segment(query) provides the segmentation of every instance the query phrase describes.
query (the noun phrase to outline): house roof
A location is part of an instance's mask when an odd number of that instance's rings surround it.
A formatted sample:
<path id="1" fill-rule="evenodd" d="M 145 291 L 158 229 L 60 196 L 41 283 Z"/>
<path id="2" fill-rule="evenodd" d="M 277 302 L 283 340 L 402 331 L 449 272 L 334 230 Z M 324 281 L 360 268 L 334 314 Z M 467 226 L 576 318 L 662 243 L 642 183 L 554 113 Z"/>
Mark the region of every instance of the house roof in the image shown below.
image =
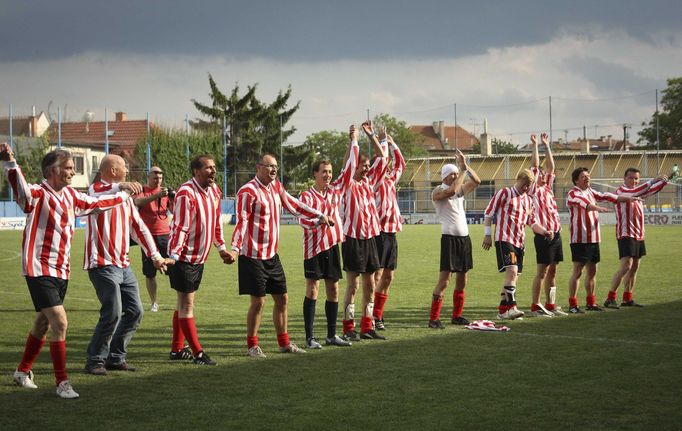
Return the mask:
<path id="1" fill-rule="evenodd" d="M 459 149 L 463 151 L 471 151 L 474 144 L 479 142 L 477 138 L 466 130 L 459 126 L 444 126 L 444 135 L 447 142 L 447 147 L 442 142 L 432 125 L 411 125 L 408 129 L 422 137 L 422 142 L 418 144 L 430 152 L 439 151 L 449 151 L 453 150 L 456 142 Z"/>
<path id="2" fill-rule="evenodd" d="M 99 122 L 76 122 L 62 123 L 61 128 L 61 139 L 63 144 L 86 145 L 98 148 L 103 148 L 105 144 L 105 122 L 101 121 Z M 147 136 L 147 120 L 127 120 L 125 121 L 108 121 L 109 139 L 109 144 L 119 147 L 123 153 L 132 155 L 139 140 Z M 48 134 L 50 142 L 56 142 L 58 133 L 58 125 L 54 122 L 48 130 Z"/>
<path id="3" fill-rule="evenodd" d="M 12 136 L 29 136 L 31 131 L 30 132 L 31 117 L 13 117 L 12 122 Z M 9 135 L 9 118 L 0 118 L 0 135 Z"/>

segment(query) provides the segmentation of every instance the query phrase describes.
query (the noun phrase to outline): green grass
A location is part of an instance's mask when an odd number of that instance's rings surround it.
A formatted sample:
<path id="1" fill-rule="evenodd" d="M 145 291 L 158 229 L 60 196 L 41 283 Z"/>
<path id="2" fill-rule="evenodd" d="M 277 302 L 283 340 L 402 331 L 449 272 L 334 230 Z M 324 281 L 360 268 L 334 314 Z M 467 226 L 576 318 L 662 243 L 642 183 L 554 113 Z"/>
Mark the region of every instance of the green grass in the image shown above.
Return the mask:
<path id="1" fill-rule="evenodd" d="M 67 340 L 69 376 L 82 398 L 72 401 L 56 398 L 47 348 L 35 364 L 37 391 L 23 390 L 11 385 L 11 374 L 17 365 L 34 314 L 20 266 L 20 232 L 0 232 L 0 270 L 4 278 L 0 292 L 0 391 L 3 429 L 47 428 L 52 429 L 247 429 L 502 429 L 680 429 L 682 389 L 682 327 L 679 323 L 682 231 L 674 227 L 647 227 L 648 255 L 643 262 L 634 298 L 648 307 L 544 320 L 531 318 L 506 324 L 513 329 L 508 333 L 481 333 L 448 326 L 443 332 L 426 329 L 432 290 L 438 274 L 439 226 L 407 226 L 399 236 L 400 262 L 385 313 L 388 341 L 364 341 L 349 348 L 327 348 L 301 356 L 279 355 L 270 317 L 272 302 L 269 298 L 259 339 L 268 359 L 256 362 L 245 357 L 245 314 L 249 299 L 237 295 L 237 267 L 223 265 L 212 251 L 196 301 L 197 323 L 202 344 L 219 365 L 213 368 L 167 362 L 174 295 L 165 279 L 160 279 L 160 313 L 147 313 L 129 348 L 129 361 L 141 369 L 136 373 L 112 373 L 104 378 L 83 374 L 86 347 L 98 317 L 99 304 L 85 272 L 81 269 L 84 231 L 77 231 L 72 254 L 73 271 L 66 302 L 70 326 Z M 481 252 L 482 228 L 472 225 L 475 266 L 470 275 L 464 315 L 470 319 L 490 319 L 495 313 L 502 276 L 495 271 L 494 252 Z M 290 296 L 290 333 L 294 341 L 303 345 L 302 305 L 304 289 L 300 227 L 285 226 L 279 251 L 288 277 Z M 598 299 L 602 302 L 618 260 L 613 227 L 603 227 L 602 261 L 597 285 Z M 530 241 L 526 272 L 519 280 L 518 299 L 523 309 L 528 309 L 535 253 Z M 570 263 L 564 263 L 558 271 L 558 302 L 567 309 L 566 289 Z M 322 293 L 317 309 L 317 335 L 322 337 L 325 331 Z M 133 249 L 134 268 L 141 281 L 139 250 Z M 443 316 L 451 311 L 451 288 L 447 290 Z M 141 295 L 148 309 L 147 293 Z"/>

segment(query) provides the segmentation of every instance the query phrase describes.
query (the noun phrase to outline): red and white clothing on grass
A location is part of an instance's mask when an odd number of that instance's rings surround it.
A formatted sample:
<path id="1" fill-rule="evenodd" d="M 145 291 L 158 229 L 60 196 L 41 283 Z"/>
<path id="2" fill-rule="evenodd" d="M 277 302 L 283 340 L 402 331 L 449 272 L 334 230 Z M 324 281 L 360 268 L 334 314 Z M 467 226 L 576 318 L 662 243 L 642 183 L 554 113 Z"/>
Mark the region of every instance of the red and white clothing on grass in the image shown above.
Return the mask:
<path id="1" fill-rule="evenodd" d="M 396 185 L 399 181 L 405 168 L 405 161 L 400 150 L 397 145 L 389 144 L 383 139 L 381 142 L 382 148 L 386 148 L 391 152 L 392 158 L 392 167 L 390 171 L 380 177 L 374 187 L 375 199 L 379 220 L 379 227 L 381 232 L 392 233 L 396 233 L 402 231 L 402 217 L 398 206 Z"/>
<path id="2" fill-rule="evenodd" d="M 112 265 L 121 268 L 126 268 L 130 265 L 129 252 L 129 241 L 131 237 L 144 251 L 149 257 L 158 261 L 161 257 L 151 234 L 141 218 L 137 208 L 134 204 L 133 199 L 129 199 L 123 204 L 105 212 L 89 216 L 87 220 L 87 228 L 84 259 L 84 270 Z M 89 195 L 95 197 L 111 195 L 120 192 L 119 183 L 110 183 L 102 180 L 92 184 L 89 188 Z"/>
<path id="3" fill-rule="evenodd" d="M 599 219 L 599 215 L 598 211 L 589 211 L 586 209 L 589 204 L 596 205 L 596 202 L 607 201 L 615 204 L 617 201 L 617 196 L 612 193 L 605 193 L 599 192 L 589 187 L 583 190 L 575 186 L 568 192 L 567 199 L 567 203 L 569 214 L 570 244 L 578 243 L 582 244 L 593 243 L 599 243 L 601 239 L 600 234 Z"/>
<path id="4" fill-rule="evenodd" d="M 174 202 L 173 220 L 171 224 L 168 247 L 168 256 L 173 259 L 196 265 L 205 263 L 210 250 L 212 242 L 220 252 L 226 249 L 220 217 L 221 212 L 220 207 L 221 193 L 216 183 L 205 189 L 192 178 L 178 188 Z"/>
<path id="5" fill-rule="evenodd" d="M 279 181 L 275 180 L 266 186 L 256 177 L 240 188 L 237 194 L 236 223 L 231 242 L 232 249 L 240 254 L 250 258 L 264 260 L 273 258 L 278 250 L 280 218 L 282 210 L 282 205 L 295 216 L 301 219 L 307 219 L 312 223 L 319 223 L 323 213 L 316 209 L 312 208 L 290 195 Z"/>
<path id="6" fill-rule="evenodd" d="M 561 224 L 555 197 L 553 193 L 553 188 L 556 177 L 554 173 L 545 173 L 545 184 L 539 187 L 535 181 L 529 189 L 528 194 L 532 197 L 535 210 L 536 221 L 548 231 L 553 232 L 560 232 L 561 228 Z M 536 167 L 532 167 L 531 170 L 536 177 L 540 174 L 540 170 Z"/>
<path id="7" fill-rule="evenodd" d="M 358 141 L 352 141 L 350 155 L 337 179 L 330 183 L 322 194 L 313 187 L 301 193 L 300 201 L 313 209 L 317 210 L 325 215 L 334 222 L 334 226 L 320 225 L 316 220 L 298 219 L 303 229 L 303 239 L 304 259 L 309 259 L 329 249 L 338 243 L 343 242 L 344 238 L 342 229 L 343 223 L 340 213 L 340 206 L 344 195 L 356 170 L 359 150 Z"/>
<path id="8" fill-rule="evenodd" d="M 169 235 L 170 231 L 170 221 L 168 212 L 172 210 L 172 201 L 166 196 L 162 196 L 139 208 L 139 214 L 145 224 L 153 236 Z M 138 194 L 135 198 L 145 198 L 160 192 L 160 187 L 152 189 L 144 184 L 142 193 Z"/>
<path id="9" fill-rule="evenodd" d="M 379 222 L 379 217 L 374 194 L 374 188 L 378 182 L 385 174 L 387 165 L 387 161 L 385 157 L 376 157 L 365 178 L 359 181 L 351 179 L 344 197 L 343 217 L 344 221 L 344 235 L 357 239 L 369 239 L 379 235 L 380 231 Z"/>
<path id="10" fill-rule="evenodd" d="M 644 218 L 643 203 L 639 201 L 631 202 L 617 202 L 615 206 L 617 223 L 616 232 L 617 239 L 621 239 L 624 237 L 632 238 L 638 241 L 644 240 Z M 666 186 L 668 181 L 660 181 L 652 180 L 641 184 L 633 188 L 628 188 L 622 184 L 616 191 L 617 195 L 625 194 L 644 199 L 649 196 L 656 194 Z"/>
<path id="11" fill-rule="evenodd" d="M 44 180 L 39 184 L 28 184 L 16 162 L 5 162 L 5 169 L 17 203 L 27 215 L 22 244 L 22 267 L 23 275 L 30 277 L 48 276 L 68 280 L 70 272 L 70 252 L 74 230 L 75 216 L 84 216 L 113 208 L 129 199 L 127 192 L 121 192 L 109 196 L 94 198 L 67 186 L 58 193 Z"/>
<path id="12" fill-rule="evenodd" d="M 527 193 L 521 194 L 514 186 L 501 189 L 495 194 L 489 203 L 484 213 L 485 218 L 496 217 L 496 225 L 494 241 L 507 242 L 519 248 L 524 248 L 525 240 L 525 225 L 531 226 L 538 224 L 536 220 L 532 199 Z"/>

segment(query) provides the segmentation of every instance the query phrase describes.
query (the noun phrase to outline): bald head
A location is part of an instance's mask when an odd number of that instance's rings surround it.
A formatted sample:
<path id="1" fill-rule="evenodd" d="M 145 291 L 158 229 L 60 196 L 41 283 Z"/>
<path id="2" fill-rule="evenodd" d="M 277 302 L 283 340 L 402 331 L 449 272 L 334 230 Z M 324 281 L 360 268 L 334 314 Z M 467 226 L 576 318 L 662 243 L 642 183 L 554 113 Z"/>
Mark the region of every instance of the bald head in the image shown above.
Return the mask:
<path id="1" fill-rule="evenodd" d="M 152 166 L 147 175 L 147 186 L 152 189 L 155 189 L 161 186 L 163 179 L 163 172 L 161 168 L 157 166 Z"/>
<path id="2" fill-rule="evenodd" d="M 121 182 L 125 180 L 127 172 L 127 170 L 124 159 L 118 155 L 108 154 L 101 161 L 99 170 L 102 180 L 111 183 Z"/>

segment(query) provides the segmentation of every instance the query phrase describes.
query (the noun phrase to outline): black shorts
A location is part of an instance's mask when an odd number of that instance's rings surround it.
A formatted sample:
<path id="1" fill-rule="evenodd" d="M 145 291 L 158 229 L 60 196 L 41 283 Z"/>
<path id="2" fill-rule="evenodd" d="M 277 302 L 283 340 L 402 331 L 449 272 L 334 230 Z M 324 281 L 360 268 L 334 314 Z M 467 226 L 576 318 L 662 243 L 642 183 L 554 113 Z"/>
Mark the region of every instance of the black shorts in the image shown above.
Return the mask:
<path id="1" fill-rule="evenodd" d="M 375 238 L 379 260 L 379 266 L 382 268 L 393 270 L 397 269 L 398 247 L 397 242 L 396 233 L 380 232 L 380 235 Z"/>
<path id="2" fill-rule="evenodd" d="M 441 237 L 440 262 L 440 271 L 457 272 L 466 272 L 473 268 L 472 247 L 470 236 L 456 236 L 444 234 Z"/>
<path id="3" fill-rule="evenodd" d="M 375 238 L 363 239 L 357 239 L 347 236 L 345 241 L 342 245 L 343 265 L 343 270 L 356 273 L 372 273 L 379 269 L 379 262 L 378 251 L 376 245 Z"/>
<path id="4" fill-rule="evenodd" d="M 534 240 L 536 252 L 536 258 L 537 264 L 543 264 L 545 265 L 556 264 L 563 261 L 563 257 L 562 242 L 560 232 L 556 232 L 553 239 L 551 240 L 544 236 L 535 234 Z"/>
<path id="5" fill-rule="evenodd" d="M 306 279 L 317 280 L 323 279 L 337 281 L 342 278 L 340 256 L 338 244 L 335 244 L 333 247 L 318 254 L 309 259 L 304 259 L 304 276 Z"/>
<path id="6" fill-rule="evenodd" d="M 30 277 L 26 276 L 26 279 L 30 295 L 36 312 L 43 310 L 41 309 L 62 305 L 67 291 L 68 284 L 68 280 L 58 278 L 49 276 Z"/>
<path id="7" fill-rule="evenodd" d="M 640 241 L 630 237 L 624 237 L 618 240 L 619 259 L 626 257 L 640 258 L 646 255 L 646 249 L 644 240 Z"/>
<path id="8" fill-rule="evenodd" d="M 191 293 L 198 290 L 202 279 L 204 264 L 193 264 L 176 260 L 176 263 L 168 268 L 169 279 L 171 288 L 177 291 L 187 293 Z"/>
<path id="9" fill-rule="evenodd" d="M 277 253 L 273 258 L 263 260 L 250 258 L 239 254 L 238 262 L 239 294 L 259 297 L 263 297 L 267 294 L 287 294 L 286 277 L 278 255 Z"/>
<path id="10" fill-rule="evenodd" d="M 571 247 L 572 259 L 573 262 L 587 263 L 591 262 L 596 263 L 600 262 L 600 250 L 599 243 L 571 243 L 570 246 Z"/>
<path id="11" fill-rule="evenodd" d="M 152 259 L 147 256 L 142 248 L 140 248 L 142 256 L 142 271 L 146 278 L 153 278 L 156 276 L 157 270 L 154 265 Z M 161 235 L 157 236 L 153 236 L 154 241 L 162 257 L 168 258 L 167 247 L 168 243 L 169 235 Z"/>
<path id="12" fill-rule="evenodd" d="M 506 267 L 511 266 L 517 266 L 517 273 L 522 274 L 523 265 L 524 249 L 519 248 L 508 242 L 496 241 L 495 245 L 497 257 L 498 268 L 498 272 L 504 272 Z"/>

